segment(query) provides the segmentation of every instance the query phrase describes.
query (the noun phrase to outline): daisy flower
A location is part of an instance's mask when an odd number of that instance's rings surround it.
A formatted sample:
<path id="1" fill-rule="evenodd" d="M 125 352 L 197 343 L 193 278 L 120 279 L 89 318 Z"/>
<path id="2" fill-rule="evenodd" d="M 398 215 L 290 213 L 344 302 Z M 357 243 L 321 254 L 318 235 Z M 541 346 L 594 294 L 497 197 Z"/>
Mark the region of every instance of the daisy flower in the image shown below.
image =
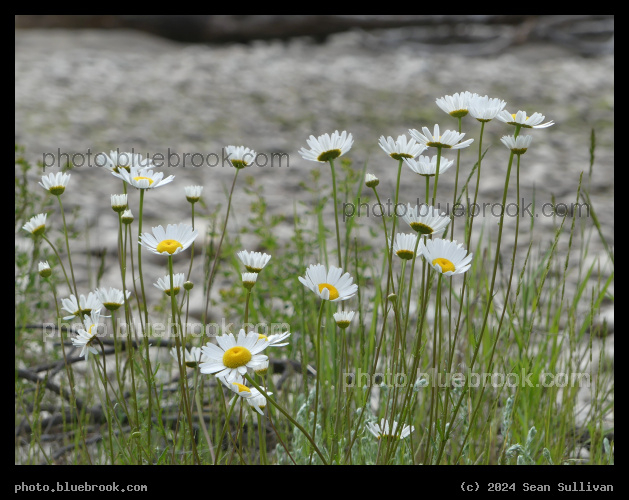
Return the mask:
<path id="1" fill-rule="evenodd" d="M 405 135 L 400 135 L 395 142 L 391 136 L 386 138 L 383 136 L 380 137 L 379 142 L 380 147 L 392 158 L 399 161 L 405 158 L 414 158 L 425 150 L 426 146 L 417 143 L 415 139 L 411 139 L 408 142 Z"/>
<path id="2" fill-rule="evenodd" d="M 415 247 L 419 238 L 418 234 L 411 234 L 397 233 L 393 243 L 393 252 L 399 257 L 404 260 L 409 260 L 415 257 Z M 421 240 L 418 247 L 418 250 L 421 254 Z"/>
<path id="3" fill-rule="evenodd" d="M 327 133 L 315 138 L 312 134 L 307 142 L 311 149 L 307 150 L 302 147 L 299 153 L 306 160 L 324 163 L 341 156 L 350 150 L 353 144 L 352 134 L 343 131 L 340 135 L 337 130 L 331 136 Z"/>
<path id="4" fill-rule="evenodd" d="M 265 355 L 260 354 L 267 346 L 267 344 L 258 342 L 258 333 L 254 332 L 246 333 L 244 329 L 241 329 L 237 338 L 231 333 L 216 337 L 218 345 L 215 345 L 209 342 L 201 348 L 208 360 L 200 365 L 200 369 L 201 373 L 209 374 L 213 373 L 218 377 L 224 377 L 227 382 L 232 382 L 247 373 L 247 368 L 252 367 L 261 361 L 269 358 Z"/>
<path id="5" fill-rule="evenodd" d="M 289 332 L 285 332 L 281 334 L 274 334 L 267 337 L 266 335 L 262 334 L 258 334 L 258 342 L 263 343 L 267 346 L 266 347 L 276 346 L 276 347 L 288 345 L 288 342 L 280 343 L 292 334 Z"/>
<path id="6" fill-rule="evenodd" d="M 184 224 L 168 224 L 165 230 L 161 225 L 152 228 L 152 234 L 143 232 L 140 236 L 140 244 L 155 254 L 164 255 L 173 255 L 181 252 L 185 250 L 191 245 L 198 235 L 198 230 L 193 230 L 191 225 Z"/>
<path id="7" fill-rule="evenodd" d="M 38 263 L 38 271 L 41 277 L 45 278 L 49 277 L 52 273 L 50 266 L 47 261 L 43 261 Z"/>
<path id="8" fill-rule="evenodd" d="M 242 273 L 242 279 L 243 285 L 247 290 L 251 290 L 255 284 L 256 283 L 258 274 L 256 273 Z"/>
<path id="9" fill-rule="evenodd" d="M 118 173 L 122 170 L 126 170 L 128 172 L 133 168 L 150 168 L 155 167 L 150 159 L 144 159 L 141 154 L 127 152 L 111 151 L 109 155 L 103 152 L 95 156 L 95 160 L 96 166 L 103 167 L 112 172 L 113 173 Z"/>
<path id="10" fill-rule="evenodd" d="M 503 136 L 500 141 L 515 154 L 520 155 L 525 153 L 530 145 L 532 140 L 532 136 L 526 136 L 520 135 L 516 137 L 512 136 Z"/>
<path id="11" fill-rule="evenodd" d="M 71 314 L 62 318 L 68 320 L 78 316 L 80 318 L 91 315 L 96 312 L 100 312 L 103 306 L 97 294 L 93 292 L 89 292 L 87 296 L 80 294 L 78 302 L 76 297 L 72 294 L 69 298 L 62 299 L 62 309 Z"/>
<path id="12" fill-rule="evenodd" d="M 70 179 L 71 175 L 67 173 L 57 172 L 42 176 L 41 182 L 39 182 L 40 187 L 41 186 L 52 194 L 56 196 L 60 195 L 64 192 L 67 185 Z"/>
<path id="13" fill-rule="evenodd" d="M 506 102 L 497 98 L 490 98 L 486 95 L 484 96 L 478 96 L 472 99 L 469 104 L 469 112 L 471 116 L 475 118 L 480 122 L 488 122 L 495 118 L 504 108 L 506 106 Z"/>
<path id="14" fill-rule="evenodd" d="M 100 316 L 100 311 L 95 311 L 89 315 L 86 315 L 83 322 L 85 329 L 78 328 L 77 332 L 77 336 L 71 339 L 72 343 L 75 347 L 81 347 L 82 349 L 79 356 L 84 356 L 87 361 L 89 353 L 98 354 L 98 350 L 93 345 L 94 341 L 97 336 Z"/>
<path id="15" fill-rule="evenodd" d="M 430 157 L 421 155 L 416 159 L 404 159 L 405 163 L 411 170 L 420 175 L 428 177 L 436 174 L 438 156 L 436 155 Z M 439 173 L 442 174 L 450 168 L 454 164 L 454 160 L 448 160 L 442 156 L 440 160 L 439 169 Z"/>
<path id="16" fill-rule="evenodd" d="M 456 118 L 460 118 L 466 116 L 468 112 L 469 103 L 473 98 L 478 97 L 478 94 L 465 91 L 466 92 L 456 93 L 451 96 L 449 95 L 436 99 L 436 103 L 443 111 Z"/>
<path id="17" fill-rule="evenodd" d="M 376 187 L 379 183 L 379 180 L 375 175 L 368 173 L 365 176 L 365 182 L 366 186 L 372 188 Z"/>
<path id="18" fill-rule="evenodd" d="M 370 422 L 366 424 L 367 429 L 378 439 L 385 438 L 396 438 L 403 439 L 409 436 L 414 430 L 414 426 L 410 426 L 406 425 L 402 427 L 401 433 L 397 436 L 398 424 L 395 420 L 391 426 L 389 422 L 383 418 L 380 422 L 380 424 Z"/>
<path id="19" fill-rule="evenodd" d="M 263 415 L 263 410 L 266 406 L 266 397 L 260 393 L 258 389 L 254 388 L 250 388 L 241 383 L 235 382 L 226 382 L 225 380 L 221 379 L 225 385 L 248 403 L 250 407 L 251 407 L 260 414 Z M 272 392 L 267 392 L 269 396 L 273 394 Z"/>
<path id="20" fill-rule="evenodd" d="M 98 288 L 95 292 L 99 300 L 105 308 L 111 311 L 119 309 L 124 304 L 125 298 L 125 294 L 120 290 L 112 287 L 108 288 Z M 128 299 L 130 295 L 130 291 L 126 290 L 126 298 Z"/>
<path id="21" fill-rule="evenodd" d="M 133 222 L 134 218 L 132 213 L 130 209 L 127 209 L 122 213 L 121 220 L 124 224 L 130 224 Z"/>
<path id="22" fill-rule="evenodd" d="M 158 279 L 157 283 L 153 283 L 155 287 L 163 291 L 166 295 L 170 296 L 171 294 L 170 275 L 167 275 Z M 173 275 L 173 285 L 174 295 L 178 294 L 180 290 L 184 285 L 185 278 L 184 273 L 177 273 Z"/>
<path id="23" fill-rule="evenodd" d="M 435 239 L 431 240 L 426 240 L 423 250 L 423 254 L 428 263 L 437 271 L 446 276 L 465 273 L 470 267 L 473 255 L 472 253 L 468 254 L 466 249 L 455 241 L 451 241 L 442 239 Z"/>
<path id="24" fill-rule="evenodd" d="M 111 206 L 114 211 L 118 213 L 123 211 L 127 209 L 128 203 L 127 194 L 111 194 Z"/>
<path id="25" fill-rule="evenodd" d="M 187 201 L 191 203 L 197 203 L 200 199 L 203 188 L 203 186 L 194 185 L 196 186 L 187 186 L 184 188 Z"/>
<path id="26" fill-rule="evenodd" d="M 305 278 L 298 277 L 299 281 L 311 290 L 323 300 L 329 300 L 333 302 L 346 300 L 352 297 L 357 293 L 358 285 L 352 283 L 353 279 L 349 273 L 343 274 L 343 269 L 332 266 L 327 272 L 325 266 L 321 264 L 315 265 L 310 265 L 306 272 Z"/>
<path id="27" fill-rule="evenodd" d="M 353 311 L 339 311 L 333 315 L 334 319 L 336 323 L 339 328 L 346 329 L 350 324 L 354 316 L 355 312 Z"/>
<path id="28" fill-rule="evenodd" d="M 47 215 L 46 213 L 42 213 L 32 217 L 22 228 L 27 231 L 34 235 L 39 235 L 44 234 Z"/>
<path id="29" fill-rule="evenodd" d="M 225 148 L 226 157 L 235 168 L 239 169 L 250 166 L 254 161 L 258 154 L 254 150 L 241 146 L 237 146 L 230 145 Z"/>
<path id="30" fill-rule="evenodd" d="M 111 171 L 113 175 L 123 180 L 132 186 L 138 189 L 154 189 L 170 183 L 174 180 L 173 174 L 165 178 L 163 172 L 155 172 L 147 168 L 131 167 L 129 171 L 122 169 L 118 172 Z"/>
<path id="31" fill-rule="evenodd" d="M 201 349 L 197 347 L 193 347 L 189 350 L 186 348 L 183 349 L 183 354 L 181 357 L 183 363 L 188 367 L 192 368 L 196 367 L 201 363 L 207 360 Z M 178 361 L 177 349 L 174 347 L 169 350 L 171 356 L 177 361 Z"/>
<path id="32" fill-rule="evenodd" d="M 406 213 L 402 216 L 403 220 L 409 224 L 413 230 L 417 231 L 419 234 L 424 235 L 432 234 L 440 231 L 446 228 L 451 219 L 444 214 L 440 214 L 436 208 L 423 204 L 412 207 L 409 202 Z"/>
<path id="33" fill-rule="evenodd" d="M 499 120 L 511 125 L 518 126 L 525 128 L 546 128 L 554 125 L 554 121 L 550 121 L 542 124 L 541 122 L 544 120 L 545 116 L 539 113 L 534 113 L 528 117 L 525 111 L 520 110 L 515 114 L 510 114 L 507 110 L 503 110 L 496 116 Z"/>
<path id="34" fill-rule="evenodd" d="M 264 268 L 271 258 L 271 256 L 265 253 L 257 252 L 251 252 L 244 250 L 237 253 L 238 257 L 245 266 L 246 270 L 251 273 L 259 273 Z"/>
<path id="35" fill-rule="evenodd" d="M 268 358 L 265 360 L 263 360 L 252 364 L 251 369 L 258 375 L 263 376 L 267 373 L 269 365 L 269 361 Z"/>
<path id="36" fill-rule="evenodd" d="M 409 130 L 410 135 L 420 143 L 428 147 L 439 147 L 449 149 L 459 149 L 467 147 L 472 143 L 474 139 L 469 139 L 459 143 L 466 133 L 461 133 L 451 130 L 447 130 L 441 134 L 438 123 L 434 127 L 434 133 L 431 133 L 427 127 L 422 127 L 423 134 L 414 129 Z"/>

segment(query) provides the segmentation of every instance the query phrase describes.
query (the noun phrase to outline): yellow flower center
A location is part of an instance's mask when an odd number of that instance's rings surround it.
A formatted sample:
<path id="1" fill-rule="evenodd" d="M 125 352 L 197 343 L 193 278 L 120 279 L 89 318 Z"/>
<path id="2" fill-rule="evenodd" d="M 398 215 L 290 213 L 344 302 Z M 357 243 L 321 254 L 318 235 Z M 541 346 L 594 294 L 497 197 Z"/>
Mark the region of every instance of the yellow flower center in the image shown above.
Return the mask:
<path id="1" fill-rule="evenodd" d="M 263 334 L 259 334 L 258 337 L 259 340 L 263 339 L 267 341 L 268 341 L 268 337 L 267 336 Z"/>
<path id="2" fill-rule="evenodd" d="M 172 255 L 179 248 L 183 248 L 183 246 L 179 241 L 167 239 L 162 241 L 158 244 L 156 249 L 160 253 L 166 252 Z"/>
<path id="3" fill-rule="evenodd" d="M 329 284 L 325 283 L 323 283 L 318 285 L 319 291 L 321 294 L 325 288 L 329 291 L 329 300 L 334 300 L 338 298 L 339 297 L 339 293 L 337 289 L 333 286 Z"/>
<path id="4" fill-rule="evenodd" d="M 142 176 L 141 176 L 134 177 L 134 180 L 137 181 L 144 180 L 148 180 L 149 182 L 149 186 L 153 184 L 154 181 L 151 178 Z"/>
<path id="5" fill-rule="evenodd" d="M 244 385 L 239 383 L 233 382 L 233 385 L 237 386 L 239 394 L 241 392 L 246 392 L 250 393 L 251 392 L 249 388 L 248 387 Z"/>
<path id="6" fill-rule="evenodd" d="M 447 259 L 443 258 L 437 258 L 432 261 L 433 266 L 434 265 L 439 265 L 441 268 L 441 272 L 444 273 L 450 271 L 454 272 L 455 271 L 455 267 L 453 263 Z"/>
<path id="7" fill-rule="evenodd" d="M 251 352 L 247 349 L 240 346 L 236 346 L 231 348 L 226 351 L 223 357 L 223 363 L 226 367 L 234 369 L 245 365 L 251 360 L 252 356 Z"/>

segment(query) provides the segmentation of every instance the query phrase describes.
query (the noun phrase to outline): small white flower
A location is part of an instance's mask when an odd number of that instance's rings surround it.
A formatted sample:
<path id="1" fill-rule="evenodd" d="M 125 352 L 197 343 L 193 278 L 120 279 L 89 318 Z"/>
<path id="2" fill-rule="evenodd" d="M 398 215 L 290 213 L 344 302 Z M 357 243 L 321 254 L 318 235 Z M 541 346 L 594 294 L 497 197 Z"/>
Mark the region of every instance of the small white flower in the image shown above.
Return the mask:
<path id="1" fill-rule="evenodd" d="M 122 169 L 117 172 L 112 171 L 113 175 L 123 180 L 132 186 L 138 189 L 154 189 L 170 183 L 174 180 L 173 174 L 165 178 L 163 172 L 155 172 L 152 170 L 145 168 L 131 167 L 130 171 Z"/>
<path id="2" fill-rule="evenodd" d="M 128 203 L 127 194 L 111 194 L 111 205 L 112 209 L 116 212 L 122 212 L 127 209 Z"/>
<path id="3" fill-rule="evenodd" d="M 520 110 L 515 114 L 510 114 L 507 110 L 503 110 L 496 116 L 499 120 L 511 125 L 518 126 L 525 128 L 533 128 L 537 129 L 542 128 L 546 128 L 554 125 L 554 121 L 550 121 L 542 124 L 541 122 L 544 120 L 545 116 L 539 113 L 534 113 L 528 117 L 525 111 Z"/>
<path id="4" fill-rule="evenodd" d="M 121 219 L 124 224 L 129 224 L 133 222 L 134 218 L 132 213 L 130 209 L 126 209 L 122 214 Z"/>
<path id="5" fill-rule="evenodd" d="M 387 438 L 394 438 L 403 439 L 409 436 L 414 430 L 414 426 L 409 426 L 407 425 L 403 426 L 399 436 L 397 436 L 398 430 L 398 424 L 395 420 L 391 426 L 384 418 L 380 420 L 380 424 L 370 422 L 366 424 L 367 429 L 378 439 Z"/>
<path id="6" fill-rule="evenodd" d="M 52 273 L 50 266 L 47 261 L 43 261 L 42 263 L 41 260 L 38 264 L 38 271 L 40 275 L 41 276 L 45 278 L 49 277 Z"/>
<path id="7" fill-rule="evenodd" d="M 77 347 L 81 347 L 82 349 L 79 356 L 84 356 L 87 361 L 89 353 L 98 354 L 99 351 L 93 346 L 94 341 L 97 335 L 98 331 L 100 316 L 100 311 L 95 311 L 84 317 L 83 322 L 85 329 L 77 329 L 77 336 L 71 339 L 73 345 Z"/>
<path id="8" fill-rule="evenodd" d="M 251 290 L 255 284 L 257 280 L 258 273 L 242 273 L 242 279 L 243 285 L 246 289 Z"/>
<path id="9" fill-rule="evenodd" d="M 103 287 L 96 290 L 95 292 L 99 300 L 106 309 L 111 310 L 116 310 L 124 305 L 125 299 L 125 294 L 123 294 L 122 290 L 111 287 L 107 289 Z M 126 298 L 128 299 L 130 295 L 130 291 L 126 290 Z"/>
<path id="10" fill-rule="evenodd" d="M 427 239 L 423 251 L 423 255 L 427 262 L 437 271 L 445 276 L 449 276 L 466 272 L 471 266 L 473 254 L 468 254 L 466 249 L 455 241 L 451 241 L 437 238 L 432 240 Z"/>
<path id="11" fill-rule="evenodd" d="M 319 297 L 324 300 L 329 300 L 333 302 L 346 300 L 354 296 L 357 292 L 358 288 L 358 284 L 352 284 L 353 279 L 349 273 L 343 274 L 343 269 L 332 266 L 327 272 L 325 266 L 321 264 L 315 265 L 310 265 L 306 272 L 305 278 L 298 277 L 299 281 L 315 293 Z"/>
<path id="12" fill-rule="evenodd" d="M 245 400 L 249 405 L 251 407 L 261 415 L 263 415 L 263 410 L 266 406 L 267 402 L 266 397 L 260 393 L 258 389 L 254 388 L 250 388 L 239 382 L 226 382 L 223 378 L 221 380 L 228 388 L 234 392 L 241 398 Z M 273 394 L 272 392 L 266 392 L 269 396 Z"/>
<path id="13" fill-rule="evenodd" d="M 368 173 L 365 176 L 365 182 L 366 186 L 372 188 L 376 187 L 379 183 L 379 180 L 375 175 Z"/>
<path id="14" fill-rule="evenodd" d="M 470 115 L 481 122 L 488 122 L 495 118 L 504 108 L 506 106 L 506 102 L 497 98 L 490 98 L 486 95 L 484 96 L 477 96 L 470 101 L 469 108 Z"/>
<path id="15" fill-rule="evenodd" d="M 245 266 L 246 270 L 251 273 L 259 273 L 264 268 L 271 258 L 271 256 L 265 253 L 257 252 L 251 252 L 244 250 L 237 253 L 237 255 L 241 261 Z"/>
<path id="16" fill-rule="evenodd" d="M 426 127 L 422 127 L 423 134 L 414 129 L 409 130 L 410 135 L 420 143 L 428 147 L 439 147 L 449 149 L 459 149 L 467 147 L 472 143 L 474 139 L 469 139 L 459 143 L 466 133 L 461 133 L 451 130 L 446 130 L 442 135 L 438 124 L 435 124 L 433 133 Z"/>
<path id="17" fill-rule="evenodd" d="M 170 275 L 167 275 L 158 279 L 157 283 L 153 283 L 155 287 L 163 291 L 166 295 L 170 296 L 171 292 Z M 176 296 L 184 285 L 185 277 L 184 273 L 177 273 L 173 275 L 173 287 L 174 293 Z"/>
<path id="18" fill-rule="evenodd" d="M 439 232 L 446 228 L 451 219 L 444 214 L 440 214 L 436 208 L 423 204 L 412 207 L 409 202 L 406 213 L 402 216 L 404 221 L 408 223 L 415 231 L 422 235 L 426 235 Z"/>
<path id="19" fill-rule="evenodd" d="M 503 136 L 500 141 L 515 154 L 520 155 L 525 153 L 530 145 L 532 140 L 532 136 L 527 136 L 519 135 L 518 137 L 510 136 Z"/>
<path id="20" fill-rule="evenodd" d="M 418 245 L 418 252 L 421 253 L 422 245 L 421 239 L 418 244 L 418 234 L 411 234 L 397 233 L 393 243 L 393 252 L 399 257 L 404 260 L 409 260 L 415 258 L 415 247 Z"/>
<path id="21" fill-rule="evenodd" d="M 307 142 L 311 149 L 307 150 L 302 147 L 299 152 L 302 157 L 307 160 L 323 163 L 333 160 L 341 156 L 350 150 L 353 144 L 352 134 L 344 131 L 340 134 L 337 129 L 331 136 L 327 133 L 315 138 L 312 134 Z"/>
<path id="22" fill-rule="evenodd" d="M 414 158 L 423 152 L 427 148 L 422 144 L 418 144 L 414 138 L 408 141 L 405 135 L 400 135 L 395 142 L 391 136 L 386 138 L 383 136 L 380 137 L 379 142 L 380 147 L 392 158 L 399 161 L 405 158 Z"/>
<path id="23" fill-rule="evenodd" d="M 247 148 L 243 146 L 237 146 L 230 145 L 225 148 L 225 152 L 228 160 L 234 167 L 238 169 L 250 166 L 253 163 L 257 156 L 257 154 L 254 150 Z"/>
<path id="24" fill-rule="evenodd" d="M 405 159 L 404 162 L 411 170 L 420 175 L 428 177 L 436 175 L 438 155 L 435 155 L 431 157 L 421 155 L 416 159 Z M 442 156 L 439 163 L 439 174 L 441 175 L 446 171 L 454 164 L 454 160 L 448 160 Z"/>
<path id="25" fill-rule="evenodd" d="M 71 175 L 67 173 L 57 172 L 42 176 L 41 181 L 39 184 L 41 186 L 52 194 L 56 196 L 60 195 L 64 192 L 67 185 L 70 179 Z"/>
<path id="26" fill-rule="evenodd" d="M 456 118 L 460 118 L 466 116 L 468 113 L 469 104 L 472 99 L 479 96 L 478 94 L 465 91 L 466 92 L 456 93 L 451 96 L 449 95 L 436 99 L 436 103 L 443 111 Z"/>
<path id="27" fill-rule="evenodd" d="M 355 314 L 355 311 L 337 311 L 333 316 L 336 323 L 339 328 L 346 329 L 350 324 Z"/>
<path id="28" fill-rule="evenodd" d="M 32 217 L 22 228 L 27 231 L 28 231 L 34 235 L 39 235 L 44 234 L 47 215 L 46 213 L 42 213 Z"/>
<path id="29" fill-rule="evenodd" d="M 181 252 L 187 249 L 194 241 L 198 235 L 198 230 L 193 230 L 191 225 L 184 224 L 168 224 L 165 230 L 161 225 L 152 228 L 152 234 L 143 232 L 140 236 L 140 244 L 152 252 L 159 255 L 173 255 Z"/>
<path id="30" fill-rule="evenodd" d="M 288 345 L 288 342 L 280 343 L 292 334 L 289 332 L 285 332 L 281 334 L 274 334 L 267 337 L 266 335 L 262 334 L 258 334 L 258 342 L 265 343 L 266 347 L 276 346 L 276 347 Z"/>
<path id="31" fill-rule="evenodd" d="M 96 166 L 105 168 L 113 173 L 118 173 L 122 170 L 129 172 L 132 167 L 142 169 L 155 167 L 150 159 L 144 159 L 141 154 L 127 152 L 111 151 L 109 155 L 103 152 L 96 155 L 95 160 Z"/>
<path id="32" fill-rule="evenodd" d="M 267 373 L 269 365 L 269 361 L 268 358 L 265 360 L 263 360 L 253 363 L 250 367 L 255 373 L 261 376 L 265 375 Z"/>
<path id="33" fill-rule="evenodd" d="M 185 347 L 183 350 L 183 354 L 181 357 L 183 363 L 188 367 L 193 368 L 197 366 L 201 363 L 207 361 L 207 360 L 201 349 L 197 347 L 192 347 L 189 352 Z M 169 350 L 171 356 L 178 362 L 177 351 L 176 346 Z"/>
<path id="34" fill-rule="evenodd" d="M 219 377 L 224 377 L 227 382 L 233 382 L 247 373 L 247 368 L 255 366 L 261 361 L 268 359 L 266 355 L 259 354 L 267 347 L 267 344 L 258 342 L 258 333 L 254 332 L 246 333 L 244 329 L 241 329 L 237 338 L 231 333 L 216 337 L 218 345 L 215 345 L 209 342 L 201 348 L 208 360 L 200 365 L 200 369 L 201 373 L 209 374 L 212 373 Z"/>
<path id="35" fill-rule="evenodd" d="M 89 292 L 87 296 L 81 294 L 78 301 L 73 293 L 69 298 L 62 299 L 62 309 L 70 313 L 70 315 L 63 317 L 64 320 L 68 320 L 78 316 L 81 320 L 84 316 L 88 316 L 96 312 L 100 312 L 103 306 L 97 294 L 93 292 Z"/>
<path id="36" fill-rule="evenodd" d="M 191 203 L 197 203 L 200 199 L 203 188 L 203 186 L 194 185 L 196 186 L 187 186 L 184 188 L 187 201 Z"/>

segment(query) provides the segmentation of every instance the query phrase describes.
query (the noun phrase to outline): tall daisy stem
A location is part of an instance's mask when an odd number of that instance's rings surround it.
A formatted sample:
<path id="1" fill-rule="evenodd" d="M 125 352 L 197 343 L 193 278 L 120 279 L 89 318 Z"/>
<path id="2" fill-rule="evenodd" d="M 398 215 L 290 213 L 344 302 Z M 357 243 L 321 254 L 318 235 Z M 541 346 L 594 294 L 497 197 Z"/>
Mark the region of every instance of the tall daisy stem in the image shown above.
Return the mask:
<path id="1" fill-rule="evenodd" d="M 297 421 L 293 419 L 287 411 L 282 407 L 270 396 L 267 393 L 262 387 L 253 380 L 249 374 L 245 374 L 245 377 L 267 400 L 269 402 L 276 408 L 296 427 L 303 433 L 313 447 L 314 450 L 318 455 L 324 465 L 328 465 L 328 463 L 320 450 L 317 446 L 314 440 L 314 433 L 312 438 L 308 433 Z"/>
<path id="2" fill-rule="evenodd" d="M 177 304 L 174 291 L 173 259 L 171 254 L 168 254 L 168 261 L 170 280 L 170 291 L 173 327 L 175 330 L 175 336 L 177 340 L 176 344 L 177 354 L 180 372 L 180 380 L 182 403 L 184 405 L 189 427 L 193 453 L 198 464 L 200 465 L 200 459 L 197 452 L 196 443 L 190 405 L 186 371 L 181 358 L 185 345 L 185 341 L 183 328 L 179 325 L 177 317 Z M 178 332 L 182 339 L 176 336 Z"/>
<path id="3" fill-rule="evenodd" d="M 335 218 L 336 234 L 337 244 L 338 266 L 340 268 L 342 268 L 341 248 L 340 237 L 339 225 L 338 220 L 338 205 L 336 183 L 335 170 L 334 166 L 334 162 L 331 158 L 329 161 L 331 167 L 332 177 L 333 192 L 334 204 Z"/>
<path id="4" fill-rule="evenodd" d="M 240 169 L 236 169 L 236 171 L 231 188 L 228 200 L 228 206 L 220 240 L 214 259 L 210 273 L 207 288 L 206 304 L 202 320 L 204 327 L 206 326 L 207 317 L 209 306 L 211 290 L 213 283 L 217 263 L 220 257 L 220 253 L 222 245 L 226 232 L 227 225 L 229 218 L 233 194 L 237 179 Z"/>
<path id="5" fill-rule="evenodd" d="M 323 312 L 325 301 L 321 300 L 321 304 L 317 322 L 317 332 L 316 367 L 317 375 L 316 379 L 315 400 L 314 413 L 312 438 L 313 445 L 316 434 L 316 428 L 318 412 L 320 380 L 322 376 L 321 369 L 321 325 Z M 311 453 L 309 463 L 312 463 L 312 451 Z"/>
<path id="6" fill-rule="evenodd" d="M 75 297 L 76 297 L 78 303 L 79 298 L 78 291 L 74 274 L 69 244 L 69 240 L 66 222 L 64 211 L 60 195 L 56 195 L 59 203 L 62 216 L 64 230 L 64 234 L 68 256 L 68 261 L 71 273 L 73 286 L 74 286 Z"/>

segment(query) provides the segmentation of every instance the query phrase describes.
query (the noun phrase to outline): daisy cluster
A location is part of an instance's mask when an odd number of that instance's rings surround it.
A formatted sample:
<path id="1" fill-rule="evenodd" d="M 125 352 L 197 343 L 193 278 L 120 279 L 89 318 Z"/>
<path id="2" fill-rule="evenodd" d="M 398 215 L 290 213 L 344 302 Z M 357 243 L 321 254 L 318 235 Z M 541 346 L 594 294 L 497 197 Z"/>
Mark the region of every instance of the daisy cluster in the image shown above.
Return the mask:
<path id="1" fill-rule="evenodd" d="M 394 238 L 387 237 L 391 251 L 403 260 L 410 260 L 420 256 L 439 274 L 446 277 L 463 274 L 470 269 L 473 257 L 463 245 L 454 240 L 442 239 L 452 219 L 429 204 L 412 206 L 408 203 L 405 213 L 400 216 L 414 232 L 409 234 L 397 233 Z M 408 167 L 410 171 L 425 178 L 426 182 L 449 171 L 455 161 L 442 156 L 443 151 L 464 149 L 471 145 L 475 139 L 465 139 L 465 133 L 454 130 L 442 130 L 438 123 L 433 128 L 409 129 L 410 138 L 405 135 L 380 137 L 379 146 L 390 158 Z M 465 91 L 436 99 L 436 104 L 447 114 L 459 120 L 468 115 L 484 125 L 494 119 L 516 127 L 514 135 L 502 137 L 501 142 L 516 155 L 524 154 L 533 139 L 529 136 L 519 135 L 521 129 L 532 128 L 544 128 L 554 125 L 552 121 L 544 123 L 544 116 L 537 112 L 529 116 L 524 110 L 513 114 L 505 110 L 506 101 Z M 343 302 L 355 296 L 358 288 L 351 275 L 340 268 L 332 266 L 328 269 L 321 264 L 313 264 L 306 269 L 305 276 L 297 279 L 321 300 L 333 302 Z M 332 161 L 348 152 L 353 144 L 352 133 L 336 131 L 332 135 L 324 134 L 316 138 L 311 135 L 307 142 L 310 149 L 302 148 L 299 152 L 304 159 L 321 163 L 330 162 L 333 170 Z M 393 436 L 400 438 L 408 436 L 413 429 L 406 425 L 400 432 L 396 422 L 390 424 L 383 419 L 380 424 L 370 424 L 366 427 L 377 438 Z M 343 309 L 333 315 L 339 327 L 346 329 L 355 313 Z M 365 184 L 375 192 L 380 180 L 372 172 L 365 175 Z M 431 155 L 426 153 L 432 149 L 437 154 Z"/>

